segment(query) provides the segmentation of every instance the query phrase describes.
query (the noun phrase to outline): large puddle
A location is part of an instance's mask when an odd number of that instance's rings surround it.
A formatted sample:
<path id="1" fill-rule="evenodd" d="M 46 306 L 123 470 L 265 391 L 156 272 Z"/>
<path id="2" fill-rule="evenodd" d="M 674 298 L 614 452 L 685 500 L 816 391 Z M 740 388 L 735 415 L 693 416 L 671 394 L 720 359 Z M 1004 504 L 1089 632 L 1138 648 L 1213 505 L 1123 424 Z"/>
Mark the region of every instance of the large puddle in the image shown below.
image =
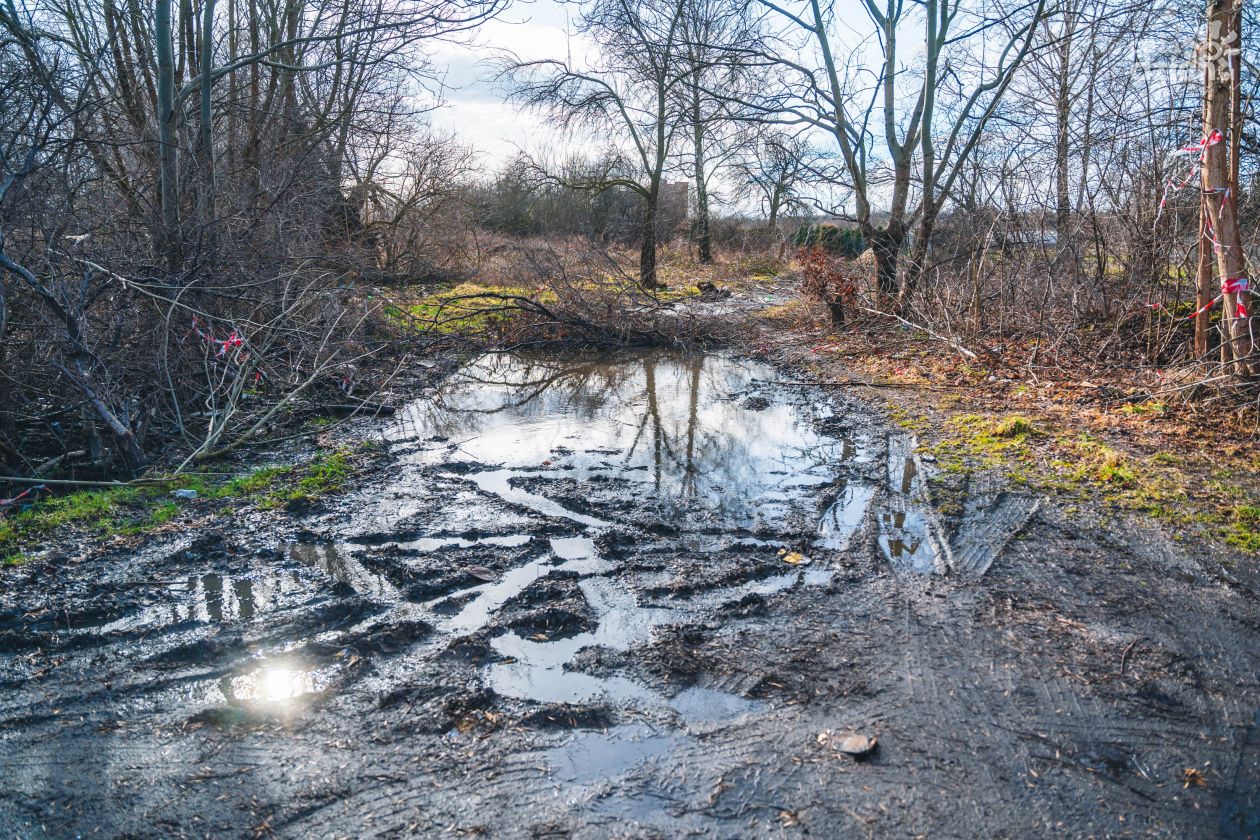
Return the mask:
<path id="1" fill-rule="evenodd" d="M 180 694 L 214 703 L 277 706 L 335 689 L 343 666 L 375 653 L 389 660 L 370 679 L 383 695 L 430 668 L 472 667 L 478 683 L 507 702 L 625 710 L 642 719 L 706 728 L 765 711 L 762 701 L 724 690 L 726 684 L 697 670 L 665 685 L 638 666 L 661 634 L 714 623 L 729 626 L 777 596 L 831 585 L 837 558 L 878 553 L 901 574 L 940 572 L 947 549 L 925 497 L 925 479 L 908 436 L 886 430 L 861 405 L 817 398 L 779 384 L 773 368 L 720 356 L 655 352 L 609 359 L 487 354 L 445 381 L 435 395 L 409 404 L 383 432 L 396 459 L 394 470 L 374 486 L 342 501 L 319 539 L 299 540 L 261 564 L 194 558 L 194 570 L 154 592 L 158 600 L 103 627 L 143 639 L 155 626 L 177 627 L 170 644 L 186 644 L 208 628 L 245 629 L 247 658 L 211 667 Z M 963 552 L 982 564 L 990 534 L 977 531 Z M 637 733 L 613 733 L 607 746 L 637 743 Z"/>
<path id="2" fill-rule="evenodd" d="M 484 355 L 444 382 L 436 394 L 408 405 L 383 432 L 398 461 L 384 481 L 348 499 L 322 538 L 291 543 L 275 562 L 225 568 L 217 560 L 170 582 L 154 603 L 105 625 L 104 630 L 146 634 L 156 626 L 251 626 L 251 658 L 212 680 L 201 695 L 236 703 L 317 693 L 326 685 L 327 656 L 303 660 L 304 648 L 324 650 L 342 636 L 394 639 L 396 626 L 424 627 L 424 641 L 388 641 L 389 655 L 407 661 L 381 678 L 380 688 L 445 656 L 476 666 L 480 682 L 498 696 L 528 703 L 613 706 L 692 725 L 709 725 L 761 710 L 757 702 L 696 684 L 654 686 L 625 662 L 650 647 L 660 629 L 694 626 L 746 610 L 788 591 L 828 586 L 838 557 L 878 551 L 898 573 L 941 572 L 948 550 L 925 497 L 925 480 L 910 437 L 886 430 L 860 405 L 816 398 L 779 384 L 773 368 L 722 356 L 653 352 L 612 358 L 545 358 L 507 354 Z M 970 564 L 982 566 L 993 535 L 979 529 L 961 547 Z"/>
<path id="3" fill-rule="evenodd" d="M 414 403 L 402 416 L 397 435 L 431 443 L 411 457 L 425 464 L 460 462 L 478 467 L 464 477 L 483 491 L 493 493 L 510 503 L 597 529 L 612 524 L 610 518 L 575 510 L 526 486 L 529 478 L 560 472 L 575 482 L 632 481 L 661 523 L 684 527 L 698 504 L 713 512 L 715 531 L 775 529 L 805 489 L 831 484 L 843 472 L 845 462 L 861 455 L 860 444 L 820 432 L 820 425 L 835 413 L 828 404 L 786 403 L 778 390 L 765 384 L 775 379 L 772 369 L 719 357 L 649 354 L 633 361 L 560 363 L 507 355 L 489 355 L 462 370 L 442 391 L 440 400 Z"/>
<path id="4" fill-rule="evenodd" d="M 461 563 L 476 563 L 479 548 L 523 548 L 523 562 L 501 571 L 481 569 L 483 578 L 421 605 L 442 634 L 462 638 L 489 627 L 498 613 L 543 579 L 576 580 L 590 628 L 557 637 L 509 630 L 495 633 L 489 642 L 496 658 L 482 668 L 486 684 L 502 696 L 547 703 L 609 702 L 674 716 L 694 725 L 729 719 L 758 710 L 755 701 L 693 686 L 669 697 L 625 675 L 592 675 L 574 667 L 578 656 L 592 647 L 621 653 L 649 643 L 656 627 L 699 620 L 720 606 L 801 586 L 825 585 L 832 572 L 808 555 L 831 552 L 859 530 L 873 494 L 848 492 L 825 504 L 828 490 L 841 490 L 852 465 L 869 460 L 865 436 L 852 434 L 831 404 L 786 398 L 771 368 L 718 357 L 653 353 L 629 359 L 560 361 L 488 354 L 445 383 L 437 400 L 419 400 L 403 412 L 388 437 L 406 453 L 400 476 L 386 496 L 406 498 L 401 485 L 435 474 L 479 491 L 466 499 L 469 510 L 448 509 L 449 529 L 415 534 L 411 507 L 400 503 L 396 521 L 379 523 L 365 543 L 415 553 L 458 551 Z M 759 572 L 713 587 L 681 586 L 667 559 L 662 568 L 631 573 L 596 547 L 605 532 L 619 533 L 637 550 L 733 553 L 758 559 Z M 510 510 L 564 524 L 565 534 L 511 533 L 511 522 L 484 521 L 484 497 L 496 498 Z M 493 535 L 468 536 L 476 528 Z M 406 535 L 391 542 L 391 531 Z"/>
<path id="5" fill-rule="evenodd" d="M 517 739 L 522 732 L 579 729 L 569 737 L 531 736 L 531 767 L 545 767 L 557 801 L 590 797 L 614 819 L 653 811 L 651 798 L 605 795 L 629 776 L 650 777 L 723 732 L 742 732 L 809 700 L 792 678 L 814 641 L 799 642 L 810 612 L 834 608 L 856 569 L 883 562 L 905 577 L 956 568 L 980 574 L 1029 513 L 1022 501 L 995 492 L 968 497 L 963 526 L 948 540 L 929 501 L 927 476 L 910 439 L 858 403 L 780 384 L 773 368 L 721 356 L 654 352 L 606 359 L 490 354 L 471 363 L 381 429 L 393 461 L 357 490 L 281 525 L 302 534 L 283 545 L 236 523 L 137 553 L 130 568 L 105 576 L 87 609 L 49 614 L 43 643 L 109 674 L 56 707 L 93 725 L 114 724 L 103 713 L 148 725 L 148 716 L 176 727 L 251 725 L 276 719 L 299 727 L 315 714 L 342 715 L 366 702 L 428 735 L 470 745 L 492 726 Z M 0 703 L 8 717 L 41 714 L 47 698 L 37 683 Z M 795 649 L 779 647 L 784 616 L 798 622 Z"/>

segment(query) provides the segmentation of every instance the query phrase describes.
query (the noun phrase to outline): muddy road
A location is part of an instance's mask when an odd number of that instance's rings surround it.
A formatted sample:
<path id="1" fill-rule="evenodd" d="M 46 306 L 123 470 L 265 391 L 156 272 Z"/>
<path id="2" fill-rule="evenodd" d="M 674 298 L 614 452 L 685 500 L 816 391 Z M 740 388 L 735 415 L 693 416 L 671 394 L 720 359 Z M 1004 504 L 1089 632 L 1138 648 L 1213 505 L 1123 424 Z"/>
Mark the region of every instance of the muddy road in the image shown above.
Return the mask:
<path id="1" fill-rule="evenodd" d="M 1034 498 L 990 476 L 937 475 L 909 437 L 857 400 L 782 384 L 774 368 L 727 357 L 654 353 L 605 359 L 486 355 L 369 435 L 387 446 L 389 463 L 333 505 L 301 514 L 244 516 L 78 564 L 55 558 L 4 571 L 0 608 L 0 834 L 16 837 L 659 837 L 846 836 L 1015 837 L 1069 836 L 1260 837 L 1260 604 L 1201 568 L 1194 550 L 1165 539 L 1151 526 Z M 849 733 L 877 738 L 877 749 L 859 761 L 838 747 Z"/>

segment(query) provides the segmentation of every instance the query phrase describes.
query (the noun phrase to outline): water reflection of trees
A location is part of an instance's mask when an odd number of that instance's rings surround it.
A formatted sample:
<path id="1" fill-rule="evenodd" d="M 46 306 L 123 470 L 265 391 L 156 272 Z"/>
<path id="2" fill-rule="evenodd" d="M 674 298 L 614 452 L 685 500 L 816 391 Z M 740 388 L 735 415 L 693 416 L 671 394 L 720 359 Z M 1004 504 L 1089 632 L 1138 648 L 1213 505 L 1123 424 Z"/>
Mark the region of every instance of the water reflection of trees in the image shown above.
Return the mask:
<path id="1" fill-rule="evenodd" d="M 592 416 L 603 408 L 609 396 L 620 394 L 625 380 L 634 374 L 622 366 L 597 359 L 556 361 L 509 354 L 489 354 L 456 374 L 430 400 L 414 405 L 402 423 L 409 433 L 449 434 L 474 432 L 488 424 L 476 420 L 477 415 L 518 414 L 541 416 L 566 407 Z"/>
<path id="2" fill-rule="evenodd" d="M 511 355 L 488 356 L 465 369 L 433 402 L 420 407 L 409 416 L 409 432 L 453 438 L 486 433 L 555 417 L 557 425 L 576 422 L 589 445 L 603 438 L 620 451 L 623 467 L 648 466 L 657 496 L 693 497 L 708 491 L 718 506 L 741 504 L 776 488 L 786 479 L 806 472 L 829 473 L 848 451 L 843 442 L 814 432 L 813 422 L 820 414 L 814 407 L 790 407 L 775 401 L 761 412 L 736 404 L 735 397 L 744 394 L 753 380 L 752 370 L 735 362 L 712 356 L 647 353 L 632 358 L 560 360 Z"/>

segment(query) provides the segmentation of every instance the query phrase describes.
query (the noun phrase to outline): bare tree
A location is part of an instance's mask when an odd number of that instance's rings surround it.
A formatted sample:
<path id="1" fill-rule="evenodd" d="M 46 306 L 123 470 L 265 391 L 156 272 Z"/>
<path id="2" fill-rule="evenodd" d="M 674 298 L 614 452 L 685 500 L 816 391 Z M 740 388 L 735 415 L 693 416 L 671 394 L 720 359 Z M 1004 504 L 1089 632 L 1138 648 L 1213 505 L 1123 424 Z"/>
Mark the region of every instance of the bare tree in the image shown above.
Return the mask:
<path id="1" fill-rule="evenodd" d="M 1046 1 L 997 5 L 935 0 L 907 4 L 902 0 L 862 0 L 881 59 L 874 84 L 864 84 L 855 68 L 847 74 L 836 58 L 832 30 L 838 13 L 826 0 L 809 0 L 799 8 L 768 0 L 760 0 L 784 25 L 781 50 L 754 56 L 786 70 L 790 81 L 777 94 L 753 105 L 765 116 L 781 122 L 807 125 L 827 132 L 835 141 L 855 205 L 851 215 L 876 254 L 877 290 L 883 302 L 902 308 L 908 303 L 925 268 L 927 251 L 937 219 L 968 156 L 983 139 L 990 120 L 1034 41 L 1035 31 L 1046 10 Z M 922 54 L 912 65 L 901 44 L 907 29 L 917 25 L 923 33 Z M 813 58 L 796 59 L 789 38 L 804 36 Z M 887 193 L 887 222 L 876 227 L 875 202 Z M 899 277 L 899 255 L 914 230 L 909 264 Z M 882 137 L 883 150 L 876 149 L 876 137 Z"/>
<path id="2" fill-rule="evenodd" d="M 684 15 L 686 0 L 596 0 L 581 17 L 578 26 L 600 49 L 595 65 L 585 69 L 560 60 L 512 62 L 505 72 L 512 100 L 547 113 L 559 125 L 575 131 L 591 131 L 608 139 L 613 144 L 603 171 L 571 185 L 601 191 L 620 187 L 630 190 L 642 198 L 639 282 L 644 289 L 656 288 L 657 219 L 664 180 L 677 139 L 686 126 L 677 109 L 679 92 L 695 71 L 686 58 Z"/>
<path id="3" fill-rule="evenodd" d="M 752 66 L 737 59 L 735 47 L 746 48 L 761 37 L 755 28 L 756 19 L 748 14 L 746 6 L 715 0 L 684 0 L 682 19 L 682 58 L 689 68 L 679 89 L 681 113 L 689 128 L 691 144 L 684 168 L 688 169 L 695 187 L 696 211 L 693 227 L 700 262 L 705 265 L 713 261 L 710 228 L 710 206 L 711 182 L 716 172 L 739 151 L 740 135 L 738 123 L 732 117 L 728 103 L 748 94 L 756 79 Z"/>
<path id="4" fill-rule="evenodd" d="M 742 198 L 756 203 L 766 220 L 766 230 L 772 238 L 777 235 L 781 216 L 807 211 L 811 205 L 812 186 L 820 176 L 821 165 L 827 157 L 809 142 L 807 137 L 774 130 L 762 130 L 752 136 L 734 166 Z"/>
<path id="5" fill-rule="evenodd" d="M 1243 4 L 1238 0 L 1208 0 L 1206 14 L 1206 37 L 1201 47 L 1204 69 L 1203 135 L 1201 161 L 1204 218 L 1209 223 L 1221 285 L 1222 315 L 1222 359 L 1233 373 L 1250 376 L 1260 370 L 1260 363 L 1254 358 L 1255 341 L 1250 328 L 1252 316 L 1248 307 L 1249 291 L 1248 269 L 1237 216 L 1237 198 L 1239 183 L 1239 150 L 1242 125 L 1240 50 L 1236 46 L 1240 41 Z"/>

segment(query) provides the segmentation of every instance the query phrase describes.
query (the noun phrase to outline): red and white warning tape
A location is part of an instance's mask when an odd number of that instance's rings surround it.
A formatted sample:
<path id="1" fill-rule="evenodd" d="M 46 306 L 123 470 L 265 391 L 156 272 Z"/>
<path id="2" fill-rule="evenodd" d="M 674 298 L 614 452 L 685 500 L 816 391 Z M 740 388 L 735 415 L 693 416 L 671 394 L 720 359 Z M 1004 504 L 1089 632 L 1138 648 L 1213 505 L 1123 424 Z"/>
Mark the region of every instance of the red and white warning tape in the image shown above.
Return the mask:
<path id="1" fill-rule="evenodd" d="M 15 505 L 24 498 L 38 492 L 46 489 L 45 485 L 41 484 L 30 487 L 12 498 L 4 499 L 0 499 L 0 509 L 6 508 Z"/>
<path id="2" fill-rule="evenodd" d="M 1222 300 L 1225 294 L 1233 294 L 1237 296 L 1234 318 L 1245 318 L 1249 316 L 1246 309 L 1244 296 L 1249 287 L 1248 278 L 1244 277 L 1224 279 L 1221 285 L 1221 293 L 1206 304 L 1187 317 L 1193 319 L 1212 308 L 1216 303 Z"/>

